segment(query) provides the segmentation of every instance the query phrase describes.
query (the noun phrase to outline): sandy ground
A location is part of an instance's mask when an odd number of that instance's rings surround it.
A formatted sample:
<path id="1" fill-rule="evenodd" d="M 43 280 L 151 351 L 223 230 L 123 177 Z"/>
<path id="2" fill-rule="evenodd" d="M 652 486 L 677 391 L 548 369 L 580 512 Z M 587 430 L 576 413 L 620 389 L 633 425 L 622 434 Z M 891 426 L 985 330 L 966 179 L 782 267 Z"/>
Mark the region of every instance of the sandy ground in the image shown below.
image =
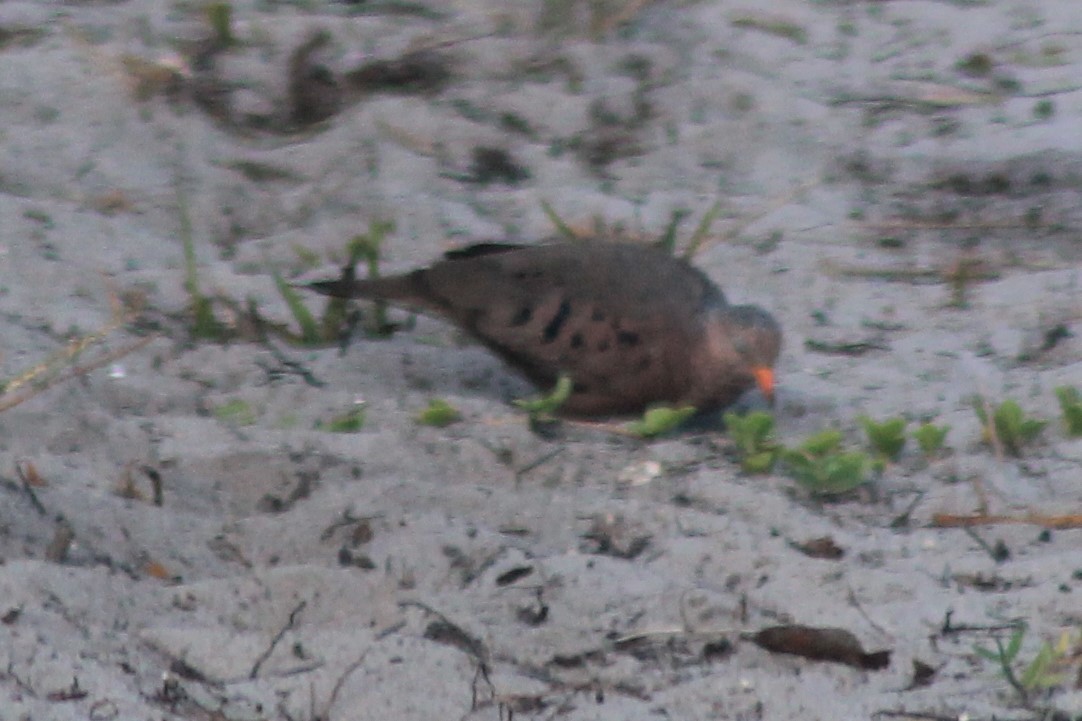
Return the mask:
<path id="1" fill-rule="evenodd" d="M 1082 382 L 1082 12 L 1076 2 L 773 2 L 612 3 L 594 16 L 588 2 L 234 2 L 235 46 L 212 48 L 200 2 L 24 2 L 0 1 L 0 371 L 10 399 L 28 391 L 11 382 L 59 352 L 56 372 L 86 369 L 0 413 L 0 719 L 865 719 L 906 711 L 930 719 L 1082 719 L 1077 658 L 1052 688 L 1021 695 L 973 646 L 992 647 L 1019 618 L 1029 624 L 1015 665 L 1020 673 L 1043 645 L 1082 628 L 1082 531 L 1012 523 L 965 529 L 936 527 L 934 513 L 1082 513 L 1082 440 L 1066 437 L 1052 389 Z M 946 455 L 928 462 L 913 448 L 862 491 L 829 501 L 813 498 L 786 475 L 744 476 L 723 433 L 697 430 L 649 443 L 573 425 L 537 435 L 509 401 L 531 389 L 453 329 L 429 318 L 385 341 L 359 339 L 347 350 L 192 338 L 181 238 L 193 238 L 203 291 L 253 304 L 274 322 L 291 318 L 271 276 L 333 273 L 348 239 L 382 218 L 397 223 L 385 246 L 385 270 L 412 268 L 452 246 L 489 239 L 539 240 L 554 233 L 543 200 L 575 226 L 657 238 L 675 211 L 690 211 L 682 239 L 717 201 L 721 215 L 696 261 L 733 299 L 773 310 L 786 330 L 776 422 L 786 443 L 835 426 L 860 446 L 859 414 L 950 424 Z M 889 667 L 873 671 L 772 653 L 746 640 L 749 633 L 784 622 L 849 629 L 868 651 L 891 650 Z M 970 398 L 976 392 L 1054 421 L 1020 461 L 983 446 Z M 437 396 L 457 406 L 464 419 L 442 430 L 416 424 L 416 414 Z M 366 423 L 354 434 L 321 429 L 361 402 Z M 116 329 L 114 299 L 141 297 L 144 316 Z M 797 544 L 830 536 L 842 557 L 810 558 Z M 503 150 L 509 163 L 485 163 L 477 147 Z M 72 359 L 63 350 L 90 333 L 88 347 Z"/>

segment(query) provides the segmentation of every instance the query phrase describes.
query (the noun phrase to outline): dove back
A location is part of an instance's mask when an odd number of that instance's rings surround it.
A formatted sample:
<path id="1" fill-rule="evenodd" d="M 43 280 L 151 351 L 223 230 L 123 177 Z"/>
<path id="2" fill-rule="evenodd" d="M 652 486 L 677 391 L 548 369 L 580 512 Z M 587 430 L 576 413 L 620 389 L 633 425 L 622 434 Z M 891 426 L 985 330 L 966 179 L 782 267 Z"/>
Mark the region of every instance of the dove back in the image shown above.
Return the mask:
<path id="1" fill-rule="evenodd" d="M 731 402 L 733 396 L 755 383 L 749 373 L 732 374 L 742 364 L 730 344 L 708 349 L 703 347 L 718 333 L 707 333 L 707 326 L 725 318 L 728 306 L 722 292 L 702 273 L 683 260 L 650 246 L 591 241 L 528 246 L 485 244 L 454 251 L 427 268 L 388 278 L 312 284 L 317 291 L 332 295 L 383 300 L 440 315 L 464 328 L 541 388 L 548 388 L 565 372 L 573 381 L 573 393 L 562 410 L 585 415 L 638 411 L 651 402 L 690 403 L 706 408 Z"/>

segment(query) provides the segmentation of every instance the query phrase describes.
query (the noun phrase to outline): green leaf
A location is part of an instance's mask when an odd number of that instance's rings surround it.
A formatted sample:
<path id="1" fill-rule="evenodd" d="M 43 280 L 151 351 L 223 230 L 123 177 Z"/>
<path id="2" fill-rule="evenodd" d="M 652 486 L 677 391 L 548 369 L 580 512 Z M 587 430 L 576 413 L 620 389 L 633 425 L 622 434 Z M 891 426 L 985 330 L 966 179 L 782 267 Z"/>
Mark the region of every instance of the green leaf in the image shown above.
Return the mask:
<path id="1" fill-rule="evenodd" d="M 554 414 L 570 396 L 573 388 L 572 379 L 567 375 L 561 375 L 552 391 L 548 394 L 539 398 L 530 400 L 516 400 L 515 405 L 524 410 L 532 416 Z"/>
<path id="2" fill-rule="evenodd" d="M 551 205 L 546 201 L 542 199 L 541 204 L 542 210 L 561 236 L 566 240 L 573 241 L 578 241 L 579 239 L 572 229 L 562 220 Z"/>
<path id="3" fill-rule="evenodd" d="M 232 31 L 232 14 L 233 10 L 231 4 L 227 2 L 211 2 L 206 7 L 205 11 L 216 41 L 220 45 L 224 47 L 235 44 L 235 37 Z"/>
<path id="4" fill-rule="evenodd" d="M 362 405 L 358 405 L 349 411 L 326 422 L 320 421 L 316 423 L 316 429 L 337 433 L 354 433 L 360 431 L 365 422 L 365 410 Z"/>
<path id="5" fill-rule="evenodd" d="M 1082 394 L 1077 389 L 1067 386 L 1063 386 L 1055 388 L 1055 393 L 1059 402 L 1062 412 L 1067 434 L 1073 437 L 1082 436 Z"/>
<path id="6" fill-rule="evenodd" d="M 723 418 L 728 434 L 736 446 L 741 457 L 741 464 L 744 471 L 750 473 L 764 473 L 770 471 L 779 457 L 780 449 L 774 438 L 774 419 L 771 414 L 761 411 L 755 411 L 742 416 L 732 412 L 726 413 Z"/>
<path id="7" fill-rule="evenodd" d="M 755 411 L 742 416 L 732 412 L 727 413 L 722 417 L 730 437 L 744 455 L 749 455 L 760 451 L 773 444 L 774 419 L 771 414 L 761 411 Z"/>
<path id="8" fill-rule="evenodd" d="M 1018 448 L 1018 443 L 1022 437 L 1022 429 L 1024 414 L 1019 404 L 1012 400 L 1006 400 L 995 410 L 994 415 L 996 430 L 1002 441 L 1014 448 Z"/>
<path id="9" fill-rule="evenodd" d="M 367 277 L 372 280 L 380 277 L 380 264 L 382 245 L 387 234 L 394 231 L 395 225 L 393 221 L 374 220 L 370 222 L 368 232 L 352 238 L 347 245 L 347 251 L 349 258 L 348 268 L 354 266 L 361 260 L 365 261 L 367 269 Z M 388 335 L 390 326 L 387 320 L 387 302 L 377 301 L 374 305 L 374 319 L 370 332 L 379 335 Z M 329 304 L 328 311 L 340 312 L 340 307 Z"/>
<path id="10" fill-rule="evenodd" d="M 1042 645 L 1034 659 L 1024 668 L 1019 680 L 1022 686 L 1028 690 L 1052 688 L 1062 683 L 1065 674 L 1054 672 L 1055 665 L 1061 658 L 1052 644 L 1046 641 Z"/>
<path id="11" fill-rule="evenodd" d="M 814 455 L 803 449 L 784 451 L 783 457 L 790 474 L 803 486 L 812 493 L 818 495 L 835 495 L 850 491 L 858 487 L 866 481 L 873 464 L 868 455 L 862 452 L 835 452 L 822 455 Z"/>
<path id="12" fill-rule="evenodd" d="M 906 421 L 902 418 L 893 418 L 879 423 L 866 416 L 862 416 L 860 419 L 871 446 L 879 455 L 890 460 L 896 460 L 904 447 L 906 438 L 905 433 Z"/>
<path id="13" fill-rule="evenodd" d="M 840 431 L 833 429 L 828 429 L 816 433 L 806 439 L 801 445 L 801 449 L 813 456 L 823 456 L 839 448 L 843 439 L 843 435 Z"/>
<path id="14" fill-rule="evenodd" d="M 696 254 L 709 233 L 710 228 L 720 213 L 721 209 L 721 202 L 719 199 L 707 212 L 691 237 L 687 248 L 684 254 L 684 258 L 689 260 Z"/>
<path id="15" fill-rule="evenodd" d="M 218 420 L 233 426 L 244 426 L 253 425 L 256 421 L 256 414 L 249 404 L 245 401 L 238 399 L 234 399 L 214 408 L 213 413 Z"/>
<path id="16" fill-rule="evenodd" d="M 973 651 L 979 656 L 989 661 L 997 663 L 997 664 L 1001 662 L 1001 654 L 981 646 L 974 646 Z"/>
<path id="17" fill-rule="evenodd" d="M 662 236 L 656 243 L 656 246 L 670 254 L 675 253 L 677 231 L 681 222 L 686 218 L 689 213 L 686 209 L 679 208 L 672 210 L 671 215 L 670 222 Z"/>
<path id="18" fill-rule="evenodd" d="M 318 323 L 301 299 L 300 294 L 275 271 L 273 276 L 277 289 L 287 304 L 300 329 L 302 342 L 306 345 L 313 345 L 319 343 L 321 335 Z"/>
<path id="19" fill-rule="evenodd" d="M 461 419 L 461 414 L 452 406 L 446 401 L 442 399 L 433 399 L 425 409 L 418 415 L 416 420 L 419 424 L 437 427 L 445 427 Z"/>
<path id="20" fill-rule="evenodd" d="M 629 432 L 644 438 L 654 437 L 671 431 L 695 414 L 696 409 L 691 406 L 676 408 L 662 406 L 649 409 L 645 412 L 641 420 L 629 423 L 626 428 Z"/>
<path id="21" fill-rule="evenodd" d="M 823 461 L 824 466 L 820 481 L 812 490 L 820 494 L 833 494 L 844 493 L 856 488 L 865 482 L 870 466 L 870 459 L 863 452 L 850 452 L 827 456 Z"/>
<path id="22" fill-rule="evenodd" d="M 1043 430 L 1047 424 L 1045 420 L 1027 418 L 1018 403 L 1009 399 L 1003 402 L 993 410 L 991 423 L 984 407 L 984 401 L 979 396 L 974 399 L 974 409 L 984 428 L 985 441 L 990 441 L 993 433 L 1002 445 L 1005 451 L 1015 456 L 1021 456 L 1023 446 L 1033 441 Z"/>
<path id="23" fill-rule="evenodd" d="M 950 429 L 950 425 L 937 426 L 929 422 L 919 427 L 913 432 L 913 436 L 922 452 L 926 457 L 930 457 L 936 454 L 943 448 L 947 434 Z"/>
<path id="24" fill-rule="evenodd" d="M 776 462 L 779 454 L 777 450 L 771 450 L 750 454 L 744 457 L 741 463 L 742 469 L 748 473 L 767 473 L 772 469 Z"/>
<path id="25" fill-rule="evenodd" d="M 1015 627 L 1007 646 L 1003 654 L 1003 658 L 1008 664 L 1014 661 L 1021 649 L 1021 646 L 1027 630 L 1026 624 L 1020 623 Z"/>

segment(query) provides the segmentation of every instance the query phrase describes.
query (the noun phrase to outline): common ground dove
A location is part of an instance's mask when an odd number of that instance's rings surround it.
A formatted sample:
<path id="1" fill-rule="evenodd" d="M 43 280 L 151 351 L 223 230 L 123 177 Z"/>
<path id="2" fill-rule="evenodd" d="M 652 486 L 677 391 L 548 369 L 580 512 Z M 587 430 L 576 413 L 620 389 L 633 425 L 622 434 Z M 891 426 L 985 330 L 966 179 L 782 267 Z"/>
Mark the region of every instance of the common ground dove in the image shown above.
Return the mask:
<path id="1" fill-rule="evenodd" d="M 583 416 L 639 412 L 650 404 L 691 405 L 704 412 L 729 405 L 756 383 L 769 400 L 773 394 L 773 366 L 780 350 L 781 332 L 776 320 L 759 306 L 729 306 L 722 292 L 700 271 L 665 251 L 650 246 L 586 240 L 532 246 L 483 244 L 451 251 L 429 267 L 401 275 L 367 280 L 334 280 L 311 283 L 313 290 L 332 296 L 381 300 L 447 318 L 470 333 L 542 389 L 549 390 L 563 373 L 572 378 L 573 390 L 560 412 Z"/>

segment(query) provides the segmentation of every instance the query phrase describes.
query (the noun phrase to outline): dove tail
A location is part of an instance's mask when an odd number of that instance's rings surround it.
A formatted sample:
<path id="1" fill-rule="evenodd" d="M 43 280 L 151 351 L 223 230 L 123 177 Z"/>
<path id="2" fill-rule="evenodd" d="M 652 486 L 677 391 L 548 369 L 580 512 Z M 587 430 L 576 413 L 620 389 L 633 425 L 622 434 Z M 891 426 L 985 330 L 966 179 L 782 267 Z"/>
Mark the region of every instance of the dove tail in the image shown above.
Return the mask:
<path id="1" fill-rule="evenodd" d="M 324 295 L 342 298 L 359 298 L 407 304 L 416 302 L 423 297 L 426 284 L 423 278 L 424 271 L 420 270 L 408 274 L 371 279 L 333 280 L 311 282 L 308 287 Z"/>

